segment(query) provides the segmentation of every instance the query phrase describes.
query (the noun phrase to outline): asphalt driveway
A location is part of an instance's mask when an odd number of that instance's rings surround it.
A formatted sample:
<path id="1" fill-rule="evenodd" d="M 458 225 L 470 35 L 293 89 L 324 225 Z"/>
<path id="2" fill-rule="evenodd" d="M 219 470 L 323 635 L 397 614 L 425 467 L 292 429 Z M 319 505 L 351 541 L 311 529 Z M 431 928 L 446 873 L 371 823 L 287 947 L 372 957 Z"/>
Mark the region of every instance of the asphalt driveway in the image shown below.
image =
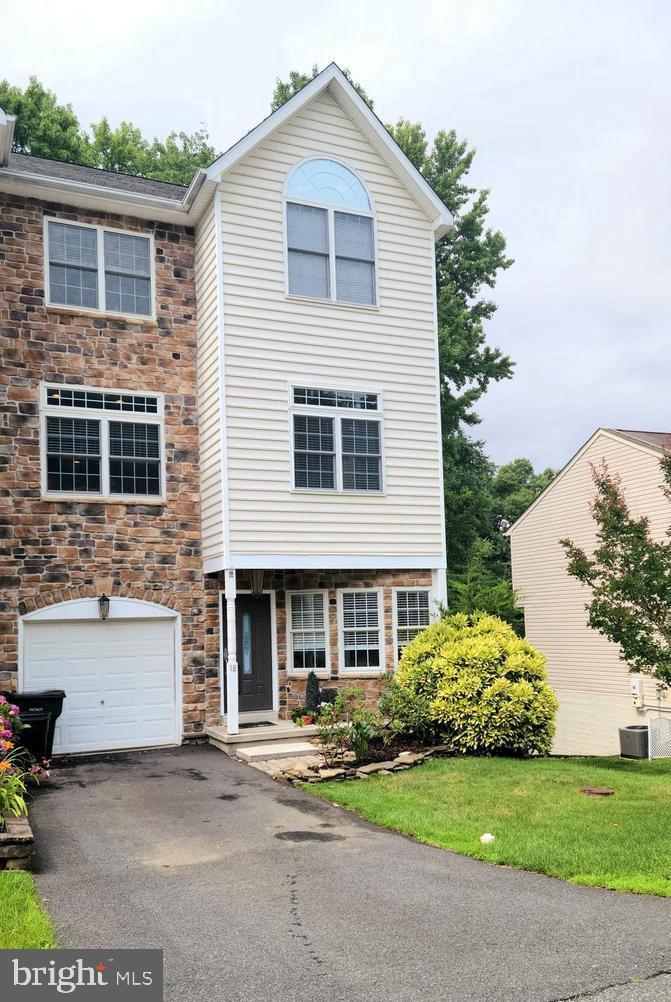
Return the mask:
<path id="1" fill-rule="evenodd" d="M 284 787 L 206 745 L 80 761 L 55 770 L 52 784 L 39 793 L 32 814 L 40 852 L 38 884 L 57 925 L 61 945 L 76 947 L 159 947 L 165 949 L 166 1000 L 185 1002 L 323 1002 L 415 1002 L 425 998 L 441 1002 L 519 1002 L 593 997 L 600 1002 L 663 1000 L 671 993 L 671 901 L 578 887 L 536 875 L 476 862 L 375 828 L 301 792 Z"/>

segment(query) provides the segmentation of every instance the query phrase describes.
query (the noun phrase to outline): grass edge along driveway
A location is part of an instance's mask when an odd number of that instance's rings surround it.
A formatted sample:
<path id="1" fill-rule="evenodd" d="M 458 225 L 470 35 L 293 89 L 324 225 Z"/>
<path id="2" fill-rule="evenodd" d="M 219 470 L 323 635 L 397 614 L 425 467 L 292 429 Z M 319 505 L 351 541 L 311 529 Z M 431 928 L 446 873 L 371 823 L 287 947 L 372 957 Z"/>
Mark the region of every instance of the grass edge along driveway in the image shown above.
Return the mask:
<path id="1" fill-rule="evenodd" d="M 39 896 L 32 876 L 28 872 L 17 870 L 0 871 L 0 949 L 45 949 L 57 947 L 52 921 L 45 909 Z"/>
<path id="2" fill-rule="evenodd" d="M 308 792 L 353 811 L 372 822 L 408 835 L 426 843 L 452 850 L 483 861 L 515 867 L 587 885 L 632 892 L 671 896 L 671 857 L 668 834 L 671 829 L 671 761 L 626 761 L 618 758 L 544 759 L 468 758 L 436 758 L 408 771 L 356 780 L 302 786 Z M 613 787 L 614 796 L 596 798 L 579 792 L 582 786 Z M 484 832 L 495 834 L 495 841 L 488 845 L 479 843 Z"/>

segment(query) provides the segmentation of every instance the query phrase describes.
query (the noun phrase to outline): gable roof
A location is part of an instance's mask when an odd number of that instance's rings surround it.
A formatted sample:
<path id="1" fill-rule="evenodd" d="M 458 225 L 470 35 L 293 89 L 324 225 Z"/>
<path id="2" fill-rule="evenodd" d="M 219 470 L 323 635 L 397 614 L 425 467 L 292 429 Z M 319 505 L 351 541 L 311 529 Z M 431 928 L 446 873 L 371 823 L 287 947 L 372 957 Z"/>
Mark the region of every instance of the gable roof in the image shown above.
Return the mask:
<path id="1" fill-rule="evenodd" d="M 381 121 L 361 97 L 336 63 L 331 63 L 297 93 L 231 147 L 207 168 L 207 178 L 218 182 L 221 178 L 324 91 L 328 90 L 369 141 L 387 165 L 430 219 L 436 240 L 445 234 L 452 224 L 453 215 L 392 137 Z"/>
<path id="2" fill-rule="evenodd" d="M 613 439 L 617 439 L 631 446 L 653 453 L 658 457 L 671 445 L 671 433 L 617 429 L 603 427 L 598 429 L 571 458 L 534 500 L 506 531 L 505 535 L 510 536 L 513 532 L 541 501 L 579 460 L 586 451 L 599 436 L 603 436 Z"/>
<path id="3" fill-rule="evenodd" d="M 660 432 L 629 430 L 608 428 L 603 430 L 625 441 L 629 441 L 655 450 L 659 452 L 663 452 L 671 446 L 671 432 Z"/>
<path id="4" fill-rule="evenodd" d="M 8 191 L 32 197 L 63 201 L 75 206 L 92 207 L 105 211 L 132 213 L 150 218 L 189 225 L 197 222 L 223 176 L 321 93 L 328 90 L 381 157 L 428 217 L 437 240 L 451 227 L 453 216 L 336 64 L 332 63 L 295 95 L 237 142 L 208 167 L 197 170 L 189 186 L 185 187 L 136 176 L 10 152 L 15 119 L 0 110 L 0 184 Z"/>

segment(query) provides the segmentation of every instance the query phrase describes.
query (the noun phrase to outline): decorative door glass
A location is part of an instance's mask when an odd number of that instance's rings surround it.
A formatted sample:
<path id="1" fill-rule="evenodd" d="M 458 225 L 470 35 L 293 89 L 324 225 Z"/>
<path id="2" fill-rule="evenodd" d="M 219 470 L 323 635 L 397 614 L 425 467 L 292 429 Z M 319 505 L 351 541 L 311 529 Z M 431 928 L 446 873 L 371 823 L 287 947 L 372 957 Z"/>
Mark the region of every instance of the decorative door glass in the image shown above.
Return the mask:
<path id="1" fill-rule="evenodd" d="M 252 641 L 251 614 L 246 612 L 242 617 L 242 670 L 244 675 L 251 675 L 252 671 Z"/>

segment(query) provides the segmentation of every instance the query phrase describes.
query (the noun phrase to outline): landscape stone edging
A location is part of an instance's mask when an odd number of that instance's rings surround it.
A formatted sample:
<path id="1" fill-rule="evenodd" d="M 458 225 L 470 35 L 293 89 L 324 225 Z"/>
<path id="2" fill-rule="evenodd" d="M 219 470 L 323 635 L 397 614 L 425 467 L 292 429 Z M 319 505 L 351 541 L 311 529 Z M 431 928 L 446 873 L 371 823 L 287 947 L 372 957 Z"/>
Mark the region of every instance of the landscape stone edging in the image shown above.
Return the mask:
<path id="1" fill-rule="evenodd" d="M 22 815 L 18 817 L 6 817 L 5 822 L 5 830 L 0 832 L 0 870 L 27 869 L 34 850 L 34 836 L 27 815 Z"/>
<path id="2" fill-rule="evenodd" d="M 305 783 L 316 784 L 336 780 L 360 779 L 377 773 L 388 774 L 409 769 L 431 758 L 451 754 L 452 749 L 446 745 L 436 745 L 419 752 L 403 751 L 395 759 L 381 762 L 373 762 L 359 766 L 344 763 L 340 766 L 332 767 L 323 766 L 292 768 L 277 773 L 274 778 L 280 781 L 285 781 L 295 784 Z"/>

